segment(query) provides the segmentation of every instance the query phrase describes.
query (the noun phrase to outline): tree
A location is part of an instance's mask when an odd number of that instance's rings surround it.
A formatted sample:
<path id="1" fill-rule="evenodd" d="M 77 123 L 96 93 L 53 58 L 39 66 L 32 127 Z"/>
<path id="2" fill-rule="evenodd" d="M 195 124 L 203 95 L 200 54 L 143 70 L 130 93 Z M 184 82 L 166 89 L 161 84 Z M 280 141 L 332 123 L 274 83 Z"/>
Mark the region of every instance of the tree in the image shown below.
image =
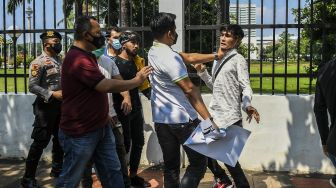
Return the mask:
<path id="1" fill-rule="evenodd" d="M 300 49 L 308 55 L 310 51 L 310 43 L 308 46 L 306 41 L 310 41 L 312 45 L 313 62 L 317 65 L 328 61 L 335 57 L 336 52 L 335 51 L 336 37 L 335 32 L 335 28 L 331 27 L 326 27 L 327 25 L 335 23 L 336 17 L 336 0 L 327 0 L 323 1 L 319 0 L 317 1 L 313 1 L 313 13 L 311 17 L 311 4 L 310 0 L 306 0 L 306 5 L 301 11 L 300 22 L 305 25 L 301 33 L 302 40 L 300 42 L 304 49 Z M 294 9 L 294 14 L 297 22 L 299 18 L 298 9 Z M 310 28 L 311 24 L 316 24 L 321 24 L 321 27 L 315 28 Z"/>

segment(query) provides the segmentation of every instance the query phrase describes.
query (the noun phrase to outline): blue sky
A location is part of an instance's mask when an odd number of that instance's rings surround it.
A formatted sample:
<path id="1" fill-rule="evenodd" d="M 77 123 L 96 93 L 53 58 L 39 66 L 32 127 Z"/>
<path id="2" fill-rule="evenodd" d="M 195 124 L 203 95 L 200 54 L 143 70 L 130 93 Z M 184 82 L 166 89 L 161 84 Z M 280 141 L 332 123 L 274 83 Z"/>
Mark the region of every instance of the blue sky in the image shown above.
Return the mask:
<path id="1" fill-rule="evenodd" d="M 285 24 L 286 0 L 275 0 L 276 4 L 276 24 Z M 264 6 L 263 10 L 264 14 L 264 24 L 273 24 L 273 4 L 274 0 L 264 0 Z M 53 4 L 54 0 L 45 0 L 46 4 L 46 28 L 50 29 L 54 28 L 54 23 L 53 19 L 54 17 Z M 36 0 L 36 29 L 43 29 L 43 5 L 42 0 Z M 23 29 L 23 10 L 22 6 L 18 7 L 15 13 L 16 19 L 16 25 Z M 289 4 L 289 23 L 294 23 L 294 19 L 292 15 L 292 8 L 298 8 L 298 0 L 288 0 Z M 56 15 L 57 21 L 63 19 L 62 4 L 62 0 L 56 0 Z M 261 12 L 261 0 L 251 0 L 251 4 L 256 4 L 257 8 L 257 24 L 260 23 L 261 17 L 260 18 Z M 13 25 L 13 15 L 7 14 L 6 15 L 6 24 L 5 28 L 7 28 L 11 25 Z M 272 36 L 272 29 L 264 29 L 264 36 Z M 4 4 L 2 0 L 0 3 L 1 13 L 2 17 Z M 0 20 L 0 27 L 2 31 L 4 27 L 3 22 L 3 17 Z M 246 3 L 250 2 L 247 0 L 238 0 L 240 4 Z M 278 34 L 285 31 L 281 29 L 277 29 L 275 34 Z M 289 31 L 295 35 L 297 35 L 297 29 Z M 305 0 L 301 0 L 301 7 L 304 7 L 305 3 Z M 231 0 L 231 4 L 236 4 L 237 0 Z M 23 41 L 23 37 L 21 36 L 18 42 L 20 43 Z M 27 18 L 26 20 L 27 30 L 28 28 Z M 56 28 L 63 28 L 63 24 L 62 26 Z M 257 35 L 260 33 L 257 29 Z M 26 7 L 28 7 L 28 3 L 26 3 Z M 6 3 L 9 0 L 5 0 Z M 6 14 L 7 13 L 7 7 L 6 8 Z M 32 8 L 32 3 L 30 5 Z M 29 37 L 26 35 L 27 39 Z"/>

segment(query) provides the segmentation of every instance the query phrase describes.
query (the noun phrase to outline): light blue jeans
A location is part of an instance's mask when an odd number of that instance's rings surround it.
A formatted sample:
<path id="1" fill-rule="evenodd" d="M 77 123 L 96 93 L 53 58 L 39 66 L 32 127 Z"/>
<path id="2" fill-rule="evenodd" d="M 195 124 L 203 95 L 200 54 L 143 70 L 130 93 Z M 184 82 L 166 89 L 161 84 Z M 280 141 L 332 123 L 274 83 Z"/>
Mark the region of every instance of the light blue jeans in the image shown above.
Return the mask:
<path id="1" fill-rule="evenodd" d="M 115 139 L 111 129 L 111 125 L 108 125 L 95 131 L 91 132 L 79 137 L 72 137 L 67 135 L 61 130 L 59 130 L 59 140 L 62 147 L 63 147 L 65 156 L 64 155 L 63 169 L 57 182 L 56 185 L 57 188 L 77 188 L 80 181 L 85 168 L 87 164 L 91 158 L 95 164 L 98 175 L 102 185 L 102 187 L 107 188 L 114 187 L 119 188 L 123 188 L 124 184 L 122 174 L 120 170 L 120 163 L 116 151 Z"/>

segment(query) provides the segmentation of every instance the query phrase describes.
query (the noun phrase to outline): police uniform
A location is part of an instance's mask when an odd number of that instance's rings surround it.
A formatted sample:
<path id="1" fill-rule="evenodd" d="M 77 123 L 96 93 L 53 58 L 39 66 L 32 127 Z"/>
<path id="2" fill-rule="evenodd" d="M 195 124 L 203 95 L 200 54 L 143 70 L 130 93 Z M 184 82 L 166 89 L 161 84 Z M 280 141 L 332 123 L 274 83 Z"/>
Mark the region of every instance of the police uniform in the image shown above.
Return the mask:
<path id="1" fill-rule="evenodd" d="M 62 102 L 52 97 L 53 91 L 61 90 L 61 58 L 57 56 L 52 58 L 44 52 L 32 62 L 29 69 L 29 91 L 37 96 L 33 104 L 33 111 L 35 118 L 33 125 L 33 131 L 31 137 L 34 140 L 30 148 L 26 162 L 26 171 L 23 179 L 35 179 L 35 175 L 38 163 L 44 149 L 48 144 L 53 135 L 52 160 L 52 165 L 51 176 L 58 176 L 62 169 L 63 157 L 63 151 L 58 140 L 58 132 L 61 110 L 61 104 Z M 41 39 L 50 38 L 62 38 L 59 33 L 52 31 L 47 31 L 40 36 Z M 30 188 L 35 186 L 26 186 Z M 22 186 L 25 183 L 21 182 Z"/>

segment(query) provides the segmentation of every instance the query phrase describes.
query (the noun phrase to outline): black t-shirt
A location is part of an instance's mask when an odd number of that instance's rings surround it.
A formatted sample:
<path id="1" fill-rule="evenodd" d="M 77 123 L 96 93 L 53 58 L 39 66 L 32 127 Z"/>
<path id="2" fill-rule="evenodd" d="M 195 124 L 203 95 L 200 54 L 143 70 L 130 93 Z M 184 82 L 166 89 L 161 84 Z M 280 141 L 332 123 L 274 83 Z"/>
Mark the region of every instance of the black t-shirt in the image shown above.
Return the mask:
<path id="1" fill-rule="evenodd" d="M 123 78 L 124 80 L 128 80 L 132 79 L 136 76 L 137 72 L 137 68 L 134 61 L 129 61 L 122 58 L 118 56 L 117 58 L 116 56 L 115 62 L 119 70 L 120 74 Z M 137 87 L 129 91 L 130 97 L 131 97 L 132 109 L 133 111 L 138 110 L 139 110 L 142 108 L 140 99 L 139 95 L 139 91 Z M 120 110 L 122 101 L 123 101 L 123 97 L 119 94 L 121 93 L 113 93 L 113 97 L 114 105 L 115 109 L 118 111 Z"/>

